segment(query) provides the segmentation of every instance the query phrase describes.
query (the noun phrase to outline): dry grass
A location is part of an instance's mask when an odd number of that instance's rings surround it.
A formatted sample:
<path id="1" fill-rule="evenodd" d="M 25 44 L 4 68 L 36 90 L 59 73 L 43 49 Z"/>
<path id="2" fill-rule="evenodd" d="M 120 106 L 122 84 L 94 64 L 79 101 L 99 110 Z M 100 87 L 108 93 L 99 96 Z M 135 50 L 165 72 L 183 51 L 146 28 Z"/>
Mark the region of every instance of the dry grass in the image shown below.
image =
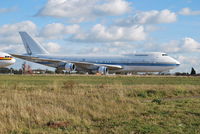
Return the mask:
<path id="1" fill-rule="evenodd" d="M 139 84 L 142 82 L 137 79 L 138 83 L 130 84 L 128 81 L 125 85 L 122 77 L 93 77 L 89 78 L 88 76 L 76 76 L 70 77 L 66 76 L 56 79 L 52 76 L 48 77 L 33 76 L 17 76 L 7 76 L 0 79 L 8 79 L 0 84 L 0 133 L 11 133 L 16 134 L 21 133 L 25 134 L 34 133 L 39 133 L 43 134 L 48 133 L 186 133 L 200 133 L 200 112 L 199 108 L 200 104 L 200 99 L 196 96 L 200 96 L 200 85 L 196 84 L 190 84 L 191 82 L 180 84 L 164 84 L 166 85 L 155 83 L 151 84 L 147 83 Z M 96 81 L 91 84 L 90 82 L 95 80 Z M 179 99 L 172 100 L 177 97 Z M 99 83 L 94 83 L 99 80 Z M 155 79 L 153 77 L 148 79 Z M 167 101 L 163 100 L 167 98 Z"/>

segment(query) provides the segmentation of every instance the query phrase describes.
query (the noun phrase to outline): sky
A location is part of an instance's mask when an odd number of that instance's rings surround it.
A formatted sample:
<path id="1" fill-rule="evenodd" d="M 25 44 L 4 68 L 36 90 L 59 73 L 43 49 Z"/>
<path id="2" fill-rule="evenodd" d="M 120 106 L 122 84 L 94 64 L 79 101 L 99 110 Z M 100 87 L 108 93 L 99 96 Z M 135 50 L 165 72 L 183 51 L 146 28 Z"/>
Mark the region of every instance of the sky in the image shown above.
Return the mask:
<path id="1" fill-rule="evenodd" d="M 165 52 L 179 61 L 182 65 L 171 72 L 189 72 L 193 66 L 199 74 L 200 72 L 200 17 L 200 0 L 13 0 L 7 0 L 5 1 L 0 1 L 0 51 L 11 53 L 24 54 L 25 52 L 21 39 L 18 33 L 20 31 L 26 31 L 46 48 L 51 54 L 72 55 L 121 55 L 139 52 Z M 21 68 L 22 60 L 17 59 L 17 63 L 11 67 L 18 69 Z M 32 63 L 28 63 L 35 68 L 47 68 L 47 67 Z"/>

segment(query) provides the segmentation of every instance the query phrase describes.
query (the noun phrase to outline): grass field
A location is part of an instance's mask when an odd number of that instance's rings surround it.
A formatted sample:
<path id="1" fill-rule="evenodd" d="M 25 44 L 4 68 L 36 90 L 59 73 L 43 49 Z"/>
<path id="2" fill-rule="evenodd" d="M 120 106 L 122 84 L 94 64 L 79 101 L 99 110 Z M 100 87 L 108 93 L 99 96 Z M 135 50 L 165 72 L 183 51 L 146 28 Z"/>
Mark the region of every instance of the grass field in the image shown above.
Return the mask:
<path id="1" fill-rule="evenodd" d="M 200 77 L 180 77 L 136 76 L 81 76 L 77 75 L 67 76 L 42 76 L 0 75 L 0 133 L 23 134 L 48 134 L 71 133 L 113 133 L 120 134 L 125 133 L 130 134 L 161 133 L 165 134 L 170 133 L 200 133 Z"/>

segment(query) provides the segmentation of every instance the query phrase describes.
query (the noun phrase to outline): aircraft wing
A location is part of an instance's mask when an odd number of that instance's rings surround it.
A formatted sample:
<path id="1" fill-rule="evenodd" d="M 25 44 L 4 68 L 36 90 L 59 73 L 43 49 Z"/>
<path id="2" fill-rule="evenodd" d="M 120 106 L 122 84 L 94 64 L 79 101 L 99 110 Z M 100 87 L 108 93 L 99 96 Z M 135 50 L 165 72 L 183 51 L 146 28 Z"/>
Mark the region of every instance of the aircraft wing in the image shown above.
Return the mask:
<path id="1" fill-rule="evenodd" d="M 71 63 L 74 63 L 77 67 L 86 68 L 84 69 L 89 69 L 98 68 L 100 66 L 104 66 L 108 68 L 110 70 L 116 70 L 124 68 L 123 67 L 119 65 L 113 65 L 103 64 L 99 64 L 84 62 L 75 62 L 71 61 Z"/>
<path id="2" fill-rule="evenodd" d="M 44 58 L 29 56 L 24 55 L 10 54 L 13 56 L 17 58 L 23 59 L 29 61 L 45 65 L 52 67 L 56 67 L 56 68 L 65 64 L 66 63 L 71 63 L 75 64 L 76 67 L 88 70 L 96 69 L 100 66 L 104 66 L 108 68 L 110 70 L 115 70 L 122 69 L 123 67 L 119 65 L 114 65 L 104 64 L 100 64 L 85 62 L 72 61 L 64 60 L 52 59 Z"/>

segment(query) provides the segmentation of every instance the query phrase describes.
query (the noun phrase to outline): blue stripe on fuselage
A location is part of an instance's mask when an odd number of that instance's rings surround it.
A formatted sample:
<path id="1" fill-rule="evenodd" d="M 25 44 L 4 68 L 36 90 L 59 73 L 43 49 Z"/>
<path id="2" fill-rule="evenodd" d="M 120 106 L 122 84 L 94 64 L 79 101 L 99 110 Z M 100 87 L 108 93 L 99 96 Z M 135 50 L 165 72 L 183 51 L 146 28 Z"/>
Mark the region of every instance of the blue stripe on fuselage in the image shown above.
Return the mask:
<path id="1" fill-rule="evenodd" d="M 110 65 L 114 65 L 129 66 L 179 66 L 179 64 L 174 64 L 160 63 L 94 63 L 93 61 L 93 64 L 103 64 L 107 65 L 105 64 Z M 48 65 L 49 64 L 54 64 L 50 62 L 38 62 L 36 63 Z"/>
<path id="2" fill-rule="evenodd" d="M 93 63 L 96 64 L 102 64 L 115 65 L 128 66 L 179 66 L 179 64 L 174 64 L 160 63 Z"/>

